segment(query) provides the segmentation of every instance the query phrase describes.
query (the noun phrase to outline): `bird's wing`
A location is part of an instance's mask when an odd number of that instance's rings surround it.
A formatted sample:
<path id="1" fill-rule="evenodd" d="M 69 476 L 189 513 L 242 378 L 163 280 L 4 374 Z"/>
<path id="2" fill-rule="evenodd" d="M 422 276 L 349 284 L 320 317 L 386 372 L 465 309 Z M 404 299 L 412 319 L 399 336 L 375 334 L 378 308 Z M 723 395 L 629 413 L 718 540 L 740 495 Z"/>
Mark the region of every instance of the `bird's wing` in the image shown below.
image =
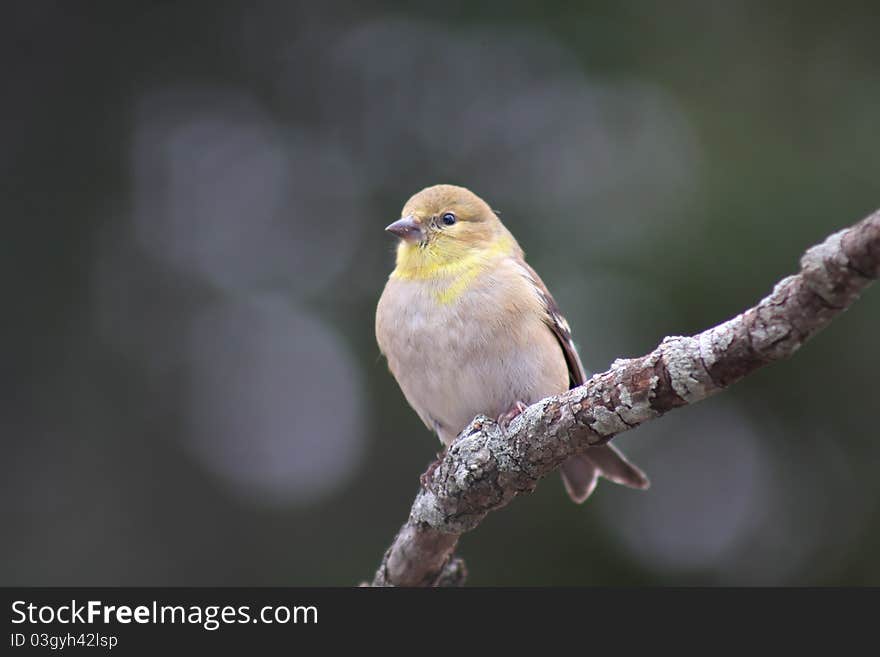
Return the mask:
<path id="1" fill-rule="evenodd" d="M 591 446 L 586 452 L 569 457 L 561 466 L 561 475 L 567 491 L 572 500 L 579 504 L 585 501 L 595 488 L 597 479 L 600 475 L 616 483 L 639 489 L 649 488 L 649 479 L 639 468 L 628 461 L 625 456 L 610 443 Z M 546 286 L 534 270 L 524 261 L 520 263 L 527 278 L 531 282 L 542 299 L 546 310 L 546 322 L 556 336 L 564 354 L 568 366 L 571 388 L 581 385 L 586 381 L 586 374 L 572 339 L 570 328 Z"/>
<path id="2" fill-rule="evenodd" d="M 526 277 L 534 286 L 543 303 L 546 313 L 545 321 L 556 336 L 564 354 L 568 368 L 571 388 L 581 385 L 586 381 L 586 372 L 580 359 L 572 339 L 571 331 L 568 323 L 562 314 L 555 300 L 537 273 L 524 260 L 520 264 Z"/>

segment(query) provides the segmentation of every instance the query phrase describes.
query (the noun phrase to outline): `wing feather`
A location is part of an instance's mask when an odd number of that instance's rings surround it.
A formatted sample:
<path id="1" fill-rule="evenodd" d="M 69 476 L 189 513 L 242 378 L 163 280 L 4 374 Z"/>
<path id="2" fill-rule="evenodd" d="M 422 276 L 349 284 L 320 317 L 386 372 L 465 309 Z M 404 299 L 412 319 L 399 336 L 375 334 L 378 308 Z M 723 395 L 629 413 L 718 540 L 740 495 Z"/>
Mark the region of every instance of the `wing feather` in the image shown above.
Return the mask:
<path id="1" fill-rule="evenodd" d="M 570 326 L 561 312 L 557 303 L 542 280 L 532 267 L 522 260 L 520 264 L 527 279 L 532 283 L 543 303 L 546 313 L 545 321 L 556 337 L 565 357 L 569 372 L 570 388 L 576 387 L 583 384 L 587 378 L 586 373 L 573 341 Z"/>

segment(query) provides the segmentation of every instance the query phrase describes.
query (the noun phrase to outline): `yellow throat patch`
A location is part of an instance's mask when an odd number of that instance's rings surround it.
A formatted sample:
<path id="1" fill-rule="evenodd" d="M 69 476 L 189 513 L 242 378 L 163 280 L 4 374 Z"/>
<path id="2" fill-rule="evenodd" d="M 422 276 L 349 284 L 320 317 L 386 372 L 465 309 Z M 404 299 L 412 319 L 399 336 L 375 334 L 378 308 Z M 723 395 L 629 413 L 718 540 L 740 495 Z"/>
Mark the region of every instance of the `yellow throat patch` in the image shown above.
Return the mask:
<path id="1" fill-rule="evenodd" d="M 433 293 L 438 303 L 446 305 L 454 302 L 465 292 L 481 273 L 489 269 L 494 261 L 499 257 L 509 255 L 513 252 L 514 241 L 506 235 L 501 235 L 482 250 L 459 244 L 430 244 L 423 246 L 402 242 L 398 246 L 396 267 L 390 277 L 405 280 L 418 280 L 434 284 Z"/>

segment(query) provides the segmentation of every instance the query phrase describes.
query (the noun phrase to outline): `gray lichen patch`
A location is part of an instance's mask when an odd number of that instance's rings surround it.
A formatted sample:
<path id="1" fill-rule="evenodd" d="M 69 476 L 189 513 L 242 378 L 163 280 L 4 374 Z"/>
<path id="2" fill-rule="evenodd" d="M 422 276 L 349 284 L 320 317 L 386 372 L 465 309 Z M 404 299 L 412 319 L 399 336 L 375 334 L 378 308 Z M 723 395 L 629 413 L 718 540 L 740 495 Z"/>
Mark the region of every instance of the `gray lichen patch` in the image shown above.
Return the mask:
<path id="1" fill-rule="evenodd" d="M 630 426 L 625 423 L 618 414 L 601 405 L 597 405 L 592 410 L 594 421 L 588 424 L 594 432 L 603 437 L 610 437 L 627 430 Z"/>
<path id="2" fill-rule="evenodd" d="M 802 275 L 808 286 L 830 304 L 836 305 L 840 276 L 845 274 L 848 264 L 848 259 L 841 248 L 841 242 L 844 234 L 848 231 L 844 230 L 833 234 L 822 243 L 807 250 L 801 259 Z"/>
<path id="3" fill-rule="evenodd" d="M 671 386 L 677 395 L 689 403 L 697 402 L 707 396 L 713 391 L 714 386 L 708 373 L 702 365 L 699 340 L 689 337 L 674 336 L 665 338 L 661 345 L 662 361 L 669 373 Z"/>
<path id="4" fill-rule="evenodd" d="M 794 351 L 795 341 L 788 340 L 792 335 L 794 330 L 791 324 L 777 306 L 758 306 L 754 320 L 749 328 L 751 342 L 753 350 L 774 360 L 784 357 Z"/>
<path id="5" fill-rule="evenodd" d="M 619 397 L 622 405 L 617 408 L 616 412 L 629 428 L 659 415 L 650 405 L 650 396 L 660 377 L 652 376 L 649 380 L 649 386 L 647 390 L 631 390 L 629 386 L 623 383 L 618 384 Z"/>
<path id="6" fill-rule="evenodd" d="M 429 490 L 422 490 L 417 496 L 412 507 L 410 515 L 410 522 L 416 524 L 424 524 L 433 527 L 442 527 L 445 523 L 445 517 L 438 507 L 437 498 L 433 492 Z"/>

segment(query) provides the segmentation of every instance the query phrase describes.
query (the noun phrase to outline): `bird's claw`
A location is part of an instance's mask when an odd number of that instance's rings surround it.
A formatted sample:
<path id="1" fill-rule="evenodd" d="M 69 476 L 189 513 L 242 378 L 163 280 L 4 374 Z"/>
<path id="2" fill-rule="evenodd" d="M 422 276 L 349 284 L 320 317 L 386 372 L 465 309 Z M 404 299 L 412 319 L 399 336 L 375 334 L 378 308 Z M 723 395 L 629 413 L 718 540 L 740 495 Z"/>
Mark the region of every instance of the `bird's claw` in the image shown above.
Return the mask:
<path id="1" fill-rule="evenodd" d="M 508 410 L 497 418 L 497 423 L 502 429 L 506 431 L 510 423 L 524 411 L 528 407 L 525 403 L 518 399 Z"/>
<path id="2" fill-rule="evenodd" d="M 437 455 L 436 459 L 430 463 L 426 471 L 420 475 L 420 484 L 423 489 L 427 489 L 432 482 L 434 473 L 441 463 L 447 452 L 447 448 L 445 446 Z"/>

